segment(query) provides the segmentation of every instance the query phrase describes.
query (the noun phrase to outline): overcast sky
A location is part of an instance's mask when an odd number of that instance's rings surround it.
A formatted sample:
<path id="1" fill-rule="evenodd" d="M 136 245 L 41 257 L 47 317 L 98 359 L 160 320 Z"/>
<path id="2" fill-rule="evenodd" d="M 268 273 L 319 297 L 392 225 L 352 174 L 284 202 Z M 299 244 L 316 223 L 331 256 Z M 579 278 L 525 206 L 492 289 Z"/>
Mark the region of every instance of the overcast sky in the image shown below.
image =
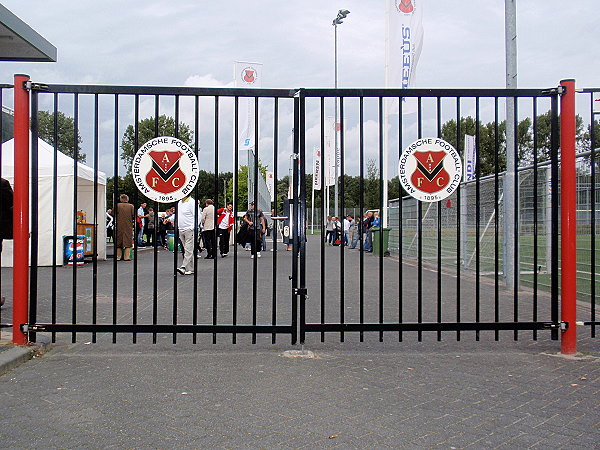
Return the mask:
<path id="1" fill-rule="evenodd" d="M 334 83 L 334 31 L 331 23 L 340 8 L 352 11 L 338 30 L 339 87 L 384 87 L 385 0 L 324 0 L 186 1 L 123 1 L 9 0 L 2 3 L 58 48 L 58 63 L 0 63 L 0 83 L 10 83 L 14 73 L 27 73 L 35 82 L 75 84 L 226 86 L 233 84 L 233 60 L 263 62 L 263 87 L 287 88 L 300 87 L 332 87 Z M 423 23 L 425 33 L 423 49 L 417 70 L 417 87 L 504 87 L 504 0 L 421 0 L 424 5 Z M 553 87 L 563 78 L 576 78 L 579 87 L 600 87 L 600 0 L 517 0 L 518 61 L 518 83 L 520 87 Z"/>

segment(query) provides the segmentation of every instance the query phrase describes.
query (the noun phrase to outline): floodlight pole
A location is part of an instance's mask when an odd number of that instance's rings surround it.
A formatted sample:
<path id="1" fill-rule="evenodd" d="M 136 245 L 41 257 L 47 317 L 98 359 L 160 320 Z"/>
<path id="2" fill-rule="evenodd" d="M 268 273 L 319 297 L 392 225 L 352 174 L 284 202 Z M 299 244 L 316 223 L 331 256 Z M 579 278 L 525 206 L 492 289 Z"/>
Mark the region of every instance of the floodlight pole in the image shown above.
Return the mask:
<path id="1" fill-rule="evenodd" d="M 515 291 L 519 289 L 519 277 L 520 271 L 518 257 L 519 253 L 518 244 L 515 238 L 518 233 L 519 225 L 517 202 L 515 195 L 516 183 L 518 182 L 515 157 L 516 139 L 515 97 L 506 97 L 506 159 L 507 163 L 504 181 L 504 234 L 503 238 L 504 256 L 504 274 L 507 288 Z M 517 89 L 517 42 L 516 19 L 516 0 L 505 0 L 505 36 L 506 58 L 506 89 Z"/>
<path id="2" fill-rule="evenodd" d="M 338 100 L 336 94 L 335 103 L 334 136 L 334 175 L 335 179 L 334 192 L 334 215 L 338 214 Z M 337 50 L 337 25 L 341 24 L 350 12 L 347 10 L 339 10 L 337 16 L 333 21 L 332 25 L 334 26 L 334 86 L 337 91 L 338 85 L 338 73 Z"/>

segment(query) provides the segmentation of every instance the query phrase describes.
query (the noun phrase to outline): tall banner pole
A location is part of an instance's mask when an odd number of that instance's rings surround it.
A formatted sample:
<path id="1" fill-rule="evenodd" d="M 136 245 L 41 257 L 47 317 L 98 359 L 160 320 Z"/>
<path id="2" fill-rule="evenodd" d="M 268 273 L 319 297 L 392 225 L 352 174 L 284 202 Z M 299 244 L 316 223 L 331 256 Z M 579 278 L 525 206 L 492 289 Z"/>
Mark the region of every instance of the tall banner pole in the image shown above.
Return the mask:
<path id="1" fill-rule="evenodd" d="M 24 84 L 29 81 L 30 76 L 17 74 L 14 78 L 14 161 L 13 234 L 13 343 L 17 345 L 26 345 L 28 341 L 27 334 L 21 331 L 21 325 L 27 323 L 28 317 L 29 243 L 29 110 L 29 92 Z"/>
<path id="2" fill-rule="evenodd" d="M 576 300 L 577 256 L 576 243 L 577 235 L 576 200 L 576 127 L 575 104 L 575 79 L 561 80 L 561 85 L 564 89 L 561 99 L 560 118 L 561 170 L 561 288 L 561 320 L 567 323 L 566 329 L 562 332 L 561 341 L 561 354 L 576 354 Z"/>

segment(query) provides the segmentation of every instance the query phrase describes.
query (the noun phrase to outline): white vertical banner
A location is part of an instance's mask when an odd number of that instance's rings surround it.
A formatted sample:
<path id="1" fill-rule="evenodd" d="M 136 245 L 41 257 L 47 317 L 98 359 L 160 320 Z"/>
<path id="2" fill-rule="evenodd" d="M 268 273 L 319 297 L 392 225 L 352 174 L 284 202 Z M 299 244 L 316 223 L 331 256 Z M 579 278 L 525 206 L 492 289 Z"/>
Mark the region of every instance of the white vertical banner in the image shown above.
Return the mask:
<path id="1" fill-rule="evenodd" d="M 464 173 L 463 180 L 466 182 L 470 181 L 475 180 L 475 175 L 476 153 L 476 145 L 475 136 L 469 135 L 465 135 L 465 139 L 464 168 Z"/>
<path id="2" fill-rule="evenodd" d="M 268 173 L 267 171 L 267 177 L 266 182 L 269 193 L 271 202 L 275 201 L 275 186 L 274 173 L 269 171 Z"/>
<path id="3" fill-rule="evenodd" d="M 423 40 L 422 11 L 424 0 L 387 0 L 386 43 L 386 60 L 385 85 L 389 88 L 410 88 L 415 87 L 416 79 L 416 69 L 422 48 Z M 409 113 L 416 112 L 416 99 L 404 99 L 403 108 L 403 113 Z M 390 101 L 388 114 L 398 113 L 398 101 Z"/>
<path id="4" fill-rule="evenodd" d="M 336 131 L 335 120 L 333 117 L 327 117 L 325 121 L 325 168 L 324 166 L 325 174 L 325 178 L 326 186 L 331 186 L 335 185 L 335 180 L 336 164 L 339 160 L 335 147 L 335 135 Z"/>
<path id="5" fill-rule="evenodd" d="M 255 146 L 255 128 L 254 105 L 255 100 L 250 98 L 240 97 L 239 102 L 239 135 L 239 148 L 240 152 L 244 150 L 253 149 Z M 262 63 L 238 62 L 234 62 L 234 86 L 238 87 L 258 88 L 262 87 Z"/>
<path id="6" fill-rule="evenodd" d="M 319 148 L 315 147 L 313 151 L 313 190 L 321 190 L 321 151 Z"/>

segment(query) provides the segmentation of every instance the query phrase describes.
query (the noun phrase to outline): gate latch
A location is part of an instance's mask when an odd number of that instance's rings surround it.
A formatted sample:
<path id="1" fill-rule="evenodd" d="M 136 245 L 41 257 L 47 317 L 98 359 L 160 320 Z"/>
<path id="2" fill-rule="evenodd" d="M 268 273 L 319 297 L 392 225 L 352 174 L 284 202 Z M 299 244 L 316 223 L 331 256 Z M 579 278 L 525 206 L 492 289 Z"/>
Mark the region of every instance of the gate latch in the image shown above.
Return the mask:
<path id="1" fill-rule="evenodd" d="M 23 83 L 23 88 L 27 90 L 46 91 L 50 90 L 49 89 L 48 85 L 40 83 L 36 83 L 29 81 L 27 81 Z"/>
<path id="2" fill-rule="evenodd" d="M 306 288 L 294 288 L 293 290 L 293 294 L 296 295 L 307 295 L 307 293 L 308 293 Z"/>
<path id="3" fill-rule="evenodd" d="M 35 325 L 23 324 L 19 327 L 23 333 L 35 332 L 39 332 L 44 331 L 46 330 L 45 326 L 39 325 Z"/>

